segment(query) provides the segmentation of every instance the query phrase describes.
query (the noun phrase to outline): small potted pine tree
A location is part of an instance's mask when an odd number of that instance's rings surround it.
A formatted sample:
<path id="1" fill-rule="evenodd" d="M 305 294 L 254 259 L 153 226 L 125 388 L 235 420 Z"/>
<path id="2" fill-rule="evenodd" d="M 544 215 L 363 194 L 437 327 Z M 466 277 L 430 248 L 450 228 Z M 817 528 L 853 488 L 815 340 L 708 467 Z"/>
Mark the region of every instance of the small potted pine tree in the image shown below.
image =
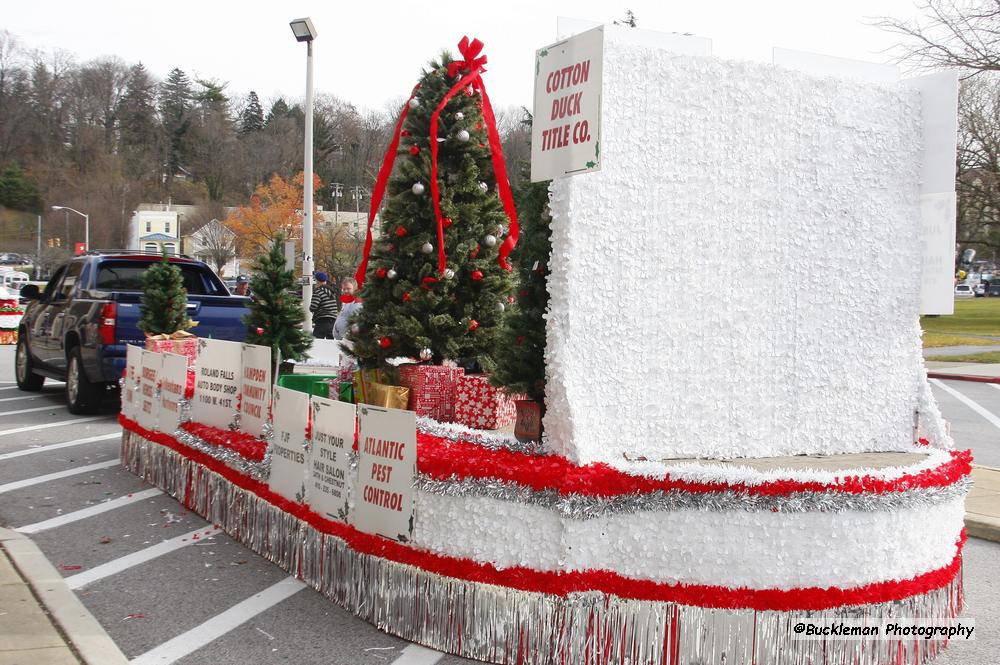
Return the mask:
<path id="1" fill-rule="evenodd" d="M 146 335 L 146 348 L 152 351 L 177 353 L 188 357 L 189 364 L 193 364 L 197 354 L 196 339 L 188 330 L 198 324 L 187 315 L 187 294 L 180 269 L 169 261 L 165 251 L 162 260 L 151 265 L 143 274 L 143 293 L 140 306 L 140 318 L 138 326 Z"/>

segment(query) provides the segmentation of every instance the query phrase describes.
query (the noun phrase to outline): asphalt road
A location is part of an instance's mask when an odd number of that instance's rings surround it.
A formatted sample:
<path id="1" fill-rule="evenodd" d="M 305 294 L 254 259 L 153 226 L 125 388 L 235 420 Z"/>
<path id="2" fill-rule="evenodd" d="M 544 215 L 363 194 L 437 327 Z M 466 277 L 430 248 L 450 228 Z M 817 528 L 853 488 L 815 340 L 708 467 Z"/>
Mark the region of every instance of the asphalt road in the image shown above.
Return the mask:
<path id="1" fill-rule="evenodd" d="M 138 664 L 227 665 L 294 663 L 301 665 L 419 664 L 472 662 L 419 647 L 380 632 L 289 577 L 285 572 L 213 529 L 209 524 L 117 465 L 120 428 L 111 412 L 89 418 L 68 415 L 58 385 L 51 385 L 38 395 L 22 394 L 13 384 L 13 347 L 0 348 L 0 395 L 0 525 L 26 530 L 128 657 Z M 937 662 L 947 665 L 995 665 L 1000 647 L 1000 544 L 972 539 L 966 547 L 967 616 L 976 618 L 978 641 L 954 645 Z M 995 386 L 951 381 L 935 385 L 935 393 L 959 446 L 972 448 L 979 463 L 1000 467 L 1000 391 Z M 97 515 L 77 511 L 106 509 Z"/>

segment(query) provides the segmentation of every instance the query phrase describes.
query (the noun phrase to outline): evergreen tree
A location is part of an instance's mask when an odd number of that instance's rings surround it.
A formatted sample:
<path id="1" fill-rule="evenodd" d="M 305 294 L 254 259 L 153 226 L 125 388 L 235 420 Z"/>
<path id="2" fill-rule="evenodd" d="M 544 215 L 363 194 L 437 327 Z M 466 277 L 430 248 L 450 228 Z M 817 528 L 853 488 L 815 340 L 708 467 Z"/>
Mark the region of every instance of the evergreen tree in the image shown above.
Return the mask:
<path id="1" fill-rule="evenodd" d="M 265 125 L 272 125 L 275 121 L 289 117 L 290 113 L 290 108 L 283 98 L 279 98 L 273 102 L 265 121 Z"/>
<path id="2" fill-rule="evenodd" d="M 177 266 L 169 262 L 165 252 L 162 261 L 152 264 L 143 274 L 143 293 L 141 303 L 141 316 L 138 327 L 149 335 L 170 334 L 191 328 L 194 324 L 187 314 L 187 293 L 183 285 L 182 273 Z"/>
<path id="3" fill-rule="evenodd" d="M 4 207 L 22 211 L 33 212 L 42 211 L 42 201 L 36 182 L 23 172 L 17 164 L 10 164 L 0 174 L 0 207 Z"/>
<path id="4" fill-rule="evenodd" d="M 253 274 L 250 285 L 253 296 L 249 305 L 250 313 L 243 318 L 248 330 L 245 342 L 270 347 L 272 351 L 272 362 L 275 366 L 281 360 L 299 360 L 305 357 L 305 352 L 311 347 L 312 336 L 300 328 L 305 318 L 300 297 L 295 295 L 295 281 L 292 270 L 287 269 L 283 252 L 284 236 L 279 234 L 270 247 L 269 252 L 259 255 L 252 268 Z"/>
<path id="5" fill-rule="evenodd" d="M 255 91 L 250 91 L 248 97 L 246 106 L 241 113 L 239 119 L 239 134 L 244 135 L 259 131 L 263 128 L 264 124 L 263 110 L 258 97 Z"/>
<path id="6" fill-rule="evenodd" d="M 159 173 L 155 157 L 157 126 L 155 114 L 155 85 L 145 67 L 140 63 L 130 69 L 125 93 L 119 105 L 118 115 L 120 124 L 120 136 L 121 150 L 126 171 L 138 177 L 155 178 Z"/>
<path id="7" fill-rule="evenodd" d="M 543 402 L 545 391 L 545 368 L 544 353 L 546 341 L 545 314 L 549 296 L 546 286 L 547 265 L 551 251 L 548 200 L 549 181 L 524 184 L 516 194 L 521 234 L 518 244 L 512 253 L 512 260 L 518 270 L 519 284 L 516 305 L 505 319 L 497 352 L 497 367 L 490 381 L 495 385 L 505 387 L 512 393 L 526 393 L 529 398 Z"/>
<path id="8" fill-rule="evenodd" d="M 418 357 L 440 363 L 446 359 L 476 359 L 484 369 L 491 370 L 499 326 L 512 289 L 512 275 L 497 264 L 498 253 L 508 221 L 497 193 L 478 92 L 466 88 L 451 98 L 440 115 L 438 130 L 438 176 L 447 266 L 445 274 L 439 273 L 437 225 L 431 195 L 430 120 L 437 106 L 458 79 L 448 75 L 449 53 L 425 70 L 404 124 L 394 173 L 389 182 L 381 236 L 372 250 L 361 295 L 364 305 L 350 333 L 354 353 L 364 366 L 374 366 L 396 356 Z"/>
<path id="9" fill-rule="evenodd" d="M 193 97 L 190 81 L 184 72 L 178 68 L 174 68 L 161 86 L 159 108 L 166 141 L 166 151 L 165 160 L 167 181 L 168 185 L 187 158 L 188 133 L 191 126 L 191 116 Z"/>

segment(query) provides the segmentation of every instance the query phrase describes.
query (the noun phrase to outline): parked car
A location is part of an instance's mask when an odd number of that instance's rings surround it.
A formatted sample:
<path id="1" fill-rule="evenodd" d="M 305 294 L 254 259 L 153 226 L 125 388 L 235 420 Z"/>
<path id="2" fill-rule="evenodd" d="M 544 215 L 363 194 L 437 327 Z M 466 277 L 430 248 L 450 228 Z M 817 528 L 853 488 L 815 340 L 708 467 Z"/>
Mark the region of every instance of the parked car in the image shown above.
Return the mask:
<path id="1" fill-rule="evenodd" d="M 29 302 L 21 322 L 15 358 L 15 374 L 18 387 L 25 391 L 39 391 L 46 377 L 63 381 L 70 413 L 91 413 L 97 410 L 106 394 L 117 390 L 124 367 L 127 345 L 144 345 L 144 334 L 138 327 L 144 272 L 160 256 L 124 254 L 90 254 L 74 258 L 58 268 L 43 290 L 32 283 L 22 288 L 20 295 Z M 197 260 L 170 256 L 170 261 L 180 269 L 188 296 L 189 317 L 198 322 L 196 331 L 199 336 L 243 342 L 246 331 L 242 318 L 247 314 L 247 299 L 230 295 L 222 282 L 208 266 Z"/>
<path id="2" fill-rule="evenodd" d="M 975 297 L 984 297 L 986 294 L 986 283 L 980 283 L 973 288 Z"/>
<path id="3" fill-rule="evenodd" d="M 989 284 L 986 289 L 986 296 L 991 297 L 995 297 L 1000 296 L 1000 280 L 994 281 Z"/>
<path id="4" fill-rule="evenodd" d="M 963 283 L 964 284 L 958 284 L 955 286 L 954 293 L 955 298 L 969 298 L 974 297 L 974 293 L 971 286 Z"/>

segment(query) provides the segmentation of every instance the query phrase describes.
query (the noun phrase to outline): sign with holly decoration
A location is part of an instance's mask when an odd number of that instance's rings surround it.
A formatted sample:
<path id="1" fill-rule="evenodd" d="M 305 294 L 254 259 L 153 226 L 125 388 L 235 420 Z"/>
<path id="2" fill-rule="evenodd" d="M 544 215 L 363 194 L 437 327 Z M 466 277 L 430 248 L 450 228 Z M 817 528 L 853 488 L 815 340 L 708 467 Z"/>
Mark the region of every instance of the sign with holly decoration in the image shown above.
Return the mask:
<path id="1" fill-rule="evenodd" d="M 536 51 L 536 59 L 531 154 L 531 180 L 535 182 L 593 171 L 600 169 L 601 107 L 603 72 L 604 27 L 597 27 Z"/>
<path id="2" fill-rule="evenodd" d="M 162 353 L 162 366 L 159 377 L 160 393 L 160 409 L 157 424 L 159 430 L 165 432 L 173 432 L 178 429 L 180 423 L 181 409 L 180 403 L 184 396 L 187 378 L 187 366 L 188 360 L 185 356 L 169 353 Z"/>
<path id="3" fill-rule="evenodd" d="M 273 422 L 273 437 L 268 446 L 271 460 L 268 484 L 272 491 L 291 501 L 305 502 L 306 462 L 306 444 L 308 440 L 309 412 L 309 394 L 275 386 L 272 400 Z"/>
<path id="4" fill-rule="evenodd" d="M 402 542 L 408 542 L 412 539 L 414 506 L 413 481 L 416 471 L 416 433 L 415 412 L 360 404 L 358 477 L 353 524 L 359 530 Z"/>
<path id="5" fill-rule="evenodd" d="M 137 403 L 138 377 L 141 369 L 143 348 L 128 344 L 126 352 L 126 366 L 122 386 L 121 411 L 123 415 L 131 420 L 135 420 L 137 415 Z"/>
<path id="6" fill-rule="evenodd" d="M 160 405 L 158 392 L 159 382 L 159 375 L 162 368 L 162 354 L 143 350 L 141 354 L 141 363 L 138 382 L 139 389 L 137 394 L 138 406 L 136 419 L 141 426 L 149 430 L 156 430 L 158 426 L 159 412 Z"/>
<path id="7" fill-rule="evenodd" d="M 306 490 L 306 501 L 315 512 L 329 519 L 346 522 L 349 514 L 349 493 L 355 485 L 356 474 L 351 473 L 350 455 L 352 451 L 357 420 L 357 407 L 353 404 L 312 396 L 310 400 L 312 421 L 310 449 L 308 455 L 308 480 Z"/>

